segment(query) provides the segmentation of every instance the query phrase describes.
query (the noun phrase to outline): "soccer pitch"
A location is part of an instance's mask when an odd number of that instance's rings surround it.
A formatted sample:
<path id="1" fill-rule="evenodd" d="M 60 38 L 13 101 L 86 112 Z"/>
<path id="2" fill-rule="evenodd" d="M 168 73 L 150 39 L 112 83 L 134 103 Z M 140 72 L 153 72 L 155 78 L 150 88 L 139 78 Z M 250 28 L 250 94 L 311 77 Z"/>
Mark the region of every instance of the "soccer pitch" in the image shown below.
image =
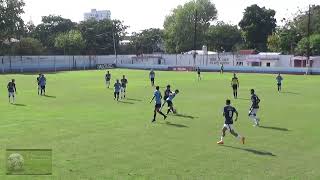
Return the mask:
<path id="1" fill-rule="evenodd" d="M 156 85 L 160 86 L 162 94 L 167 84 L 172 86 L 172 90 L 179 88 L 180 92 L 174 100 L 174 104 L 180 115 L 170 115 L 165 122 L 159 114 L 156 123 L 151 123 L 153 115 L 154 103 L 149 104 L 155 90 L 150 85 L 148 71 L 110 69 L 112 76 L 112 86 L 115 79 L 126 75 L 128 80 L 127 99 L 121 102 L 113 101 L 113 89 L 106 89 L 104 78 L 105 71 L 93 71 L 63 72 L 55 74 L 47 74 L 47 97 L 37 96 L 36 75 L 23 75 L 13 74 L 0 76 L 0 142 L 0 179 L 111 179 L 158 179 L 162 180 L 179 179 L 250 179 L 254 180 L 273 179 L 320 179 L 319 165 L 320 153 L 319 119 L 320 81 L 319 76 L 307 76 L 283 75 L 283 93 L 277 93 L 275 75 L 255 74 L 238 74 L 240 85 L 238 99 L 234 101 L 230 84 L 232 74 L 202 73 L 203 80 L 198 82 L 196 72 L 156 72 Z M 52 176 L 22 176 L 6 175 L 5 152 L 8 148 L 21 149 L 52 149 Z M 232 105 L 236 107 L 240 115 L 234 129 L 246 138 L 246 144 L 242 145 L 239 141 L 228 133 L 225 139 L 225 145 L 217 145 L 223 123 L 222 110 L 228 97 L 232 100 Z M 253 87 L 261 100 L 259 115 L 262 127 L 253 127 L 248 115 L 248 111 L 251 104 L 249 90 Z M 8 104 L 6 85 L 12 77 L 16 80 L 18 94 L 15 105 Z"/>

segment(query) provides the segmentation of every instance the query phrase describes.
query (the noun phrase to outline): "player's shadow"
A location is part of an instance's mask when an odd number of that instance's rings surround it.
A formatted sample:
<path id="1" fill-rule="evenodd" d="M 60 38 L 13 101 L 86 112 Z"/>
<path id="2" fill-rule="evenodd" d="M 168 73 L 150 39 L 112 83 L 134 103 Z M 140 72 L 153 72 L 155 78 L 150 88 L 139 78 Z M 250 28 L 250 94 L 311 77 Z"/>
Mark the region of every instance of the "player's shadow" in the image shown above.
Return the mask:
<path id="1" fill-rule="evenodd" d="M 269 129 L 281 131 L 289 131 L 289 129 L 285 128 L 276 127 L 264 126 L 259 126 L 260 128 Z"/>
<path id="2" fill-rule="evenodd" d="M 19 106 L 24 107 L 28 105 L 23 104 L 11 104 L 15 106 Z"/>
<path id="3" fill-rule="evenodd" d="M 133 102 L 123 101 L 118 100 L 120 101 L 117 102 L 125 104 L 135 104 Z"/>
<path id="4" fill-rule="evenodd" d="M 139 101 L 139 102 L 143 100 L 131 98 L 127 98 L 127 100 L 132 101 Z"/>
<path id="5" fill-rule="evenodd" d="M 287 94 L 300 95 L 300 93 L 287 91 L 282 92 L 280 93 Z"/>
<path id="6" fill-rule="evenodd" d="M 199 117 L 189 116 L 191 115 L 182 114 L 176 113 L 178 114 L 174 114 L 174 116 L 185 118 L 190 119 L 194 119 Z"/>
<path id="7" fill-rule="evenodd" d="M 277 156 L 271 152 L 265 151 L 261 151 L 249 148 L 234 147 L 234 146 L 223 145 L 221 146 L 225 147 L 241 150 L 246 151 L 257 155 L 266 156 Z"/>
<path id="8" fill-rule="evenodd" d="M 42 96 L 48 98 L 56 98 L 56 96 L 46 95 Z"/>
<path id="9" fill-rule="evenodd" d="M 185 125 L 179 124 L 168 122 L 164 123 L 169 126 L 173 126 L 179 128 L 189 128 L 189 127 Z"/>

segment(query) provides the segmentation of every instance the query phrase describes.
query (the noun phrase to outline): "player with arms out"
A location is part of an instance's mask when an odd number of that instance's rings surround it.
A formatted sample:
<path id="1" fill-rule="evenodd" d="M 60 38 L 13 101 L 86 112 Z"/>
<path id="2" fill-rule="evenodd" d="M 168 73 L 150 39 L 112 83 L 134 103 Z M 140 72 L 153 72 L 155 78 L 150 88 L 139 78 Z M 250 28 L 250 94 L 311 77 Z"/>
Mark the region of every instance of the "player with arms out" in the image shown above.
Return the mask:
<path id="1" fill-rule="evenodd" d="M 150 102 L 151 103 L 155 98 L 155 105 L 154 114 L 152 122 L 155 122 L 156 120 L 156 115 L 157 113 L 161 114 L 164 118 L 164 121 L 167 117 L 167 116 L 161 112 L 161 102 L 162 96 L 160 91 L 159 90 L 159 86 L 156 86 L 156 91 L 155 89 L 154 95 Z"/>
<path id="2" fill-rule="evenodd" d="M 152 68 L 149 74 L 149 76 L 151 83 L 152 88 L 154 86 L 155 78 L 155 73 L 153 69 Z"/>
<path id="3" fill-rule="evenodd" d="M 233 90 L 233 94 L 235 99 L 237 99 L 238 92 L 237 91 L 239 87 L 239 81 L 235 73 L 234 72 L 234 76 L 231 81 L 231 86 Z"/>
<path id="4" fill-rule="evenodd" d="M 201 79 L 201 71 L 199 67 L 197 69 L 198 81 L 202 80 Z"/>
<path id="5" fill-rule="evenodd" d="M 105 79 L 107 88 L 110 88 L 111 75 L 109 71 L 108 70 L 105 76 Z"/>
<path id="6" fill-rule="evenodd" d="M 236 109 L 232 106 L 231 107 L 231 102 L 230 100 L 226 100 L 226 105 L 223 110 L 223 115 L 225 119 L 225 121 L 224 125 L 222 129 L 222 133 L 220 141 L 217 142 L 217 144 L 224 144 L 223 138 L 225 137 L 225 133 L 228 129 L 232 135 L 240 140 L 243 145 L 245 142 L 245 137 L 243 137 L 237 133 L 235 131 L 233 127 L 233 118 L 234 114 L 236 114 L 235 121 L 237 121 L 238 117 L 238 113 Z"/>
<path id="7" fill-rule="evenodd" d="M 119 101 L 119 96 L 121 88 L 121 84 L 117 78 L 115 85 L 114 83 L 114 100 L 115 100 Z"/>
<path id="8" fill-rule="evenodd" d="M 121 80 L 121 99 L 124 99 L 126 96 L 126 86 L 127 88 L 128 81 L 125 77 L 125 75 L 123 75 L 123 78 Z"/>
<path id="9" fill-rule="evenodd" d="M 281 75 L 280 76 L 280 72 L 276 78 L 277 82 L 277 83 L 278 92 L 281 92 L 282 88 L 282 83 L 283 79 Z"/>
<path id="10" fill-rule="evenodd" d="M 170 94 L 168 98 L 167 97 L 166 102 L 168 105 L 167 116 L 170 112 L 171 110 L 175 115 L 176 111 L 173 106 L 173 100 L 179 92 L 178 88 L 177 90 L 176 88 L 175 92 L 171 93 Z M 165 104 L 164 102 L 163 106 Z"/>
<path id="11" fill-rule="evenodd" d="M 259 126 L 260 119 L 258 118 L 257 113 L 259 109 L 259 105 L 260 101 L 259 97 L 255 94 L 255 90 L 253 89 L 251 89 L 251 98 L 252 104 L 249 111 L 249 116 L 252 121 L 253 121 L 254 125 L 255 126 Z"/>
<path id="12" fill-rule="evenodd" d="M 8 83 L 7 87 L 8 91 L 9 103 L 14 104 L 15 102 L 15 94 L 17 94 L 17 91 L 15 81 L 13 78 L 12 81 Z M 11 102 L 11 98 L 12 96 L 12 100 Z"/>

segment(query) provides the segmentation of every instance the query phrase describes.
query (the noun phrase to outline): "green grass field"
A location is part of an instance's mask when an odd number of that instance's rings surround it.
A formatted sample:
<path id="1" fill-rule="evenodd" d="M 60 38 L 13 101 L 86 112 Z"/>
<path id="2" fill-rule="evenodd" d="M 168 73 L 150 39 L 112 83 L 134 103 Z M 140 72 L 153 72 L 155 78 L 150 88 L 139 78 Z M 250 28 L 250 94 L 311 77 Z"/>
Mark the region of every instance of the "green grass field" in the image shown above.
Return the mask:
<path id="1" fill-rule="evenodd" d="M 246 145 L 242 144 L 228 133 L 223 146 L 217 145 L 224 120 L 221 112 L 227 98 L 232 98 L 232 90 L 230 86 L 231 74 L 203 73 L 203 81 L 197 82 L 195 72 L 156 72 L 156 81 L 163 91 L 167 84 L 171 84 L 173 89 L 177 88 L 181 91 L 174 102 L 180 116 L 170 116 L 165 123 L 159 115 L 156 124 L 151 124 L 154 105 L 149 103 L 154 90 L 149 84 L 148 71 L 126 70 L 111 70 L 113 80 L 125 73 L 129 82 L 127 92 L 128 99 L 123 102 L 114 102 L 113 97 L 113 89 L 106 89 L 104 81 L 104 71 L 63 72 L 47 75 L 47 97 L 37 96 L 36 75 L 0 75 L 0 179 L 67 179 L 114 179 L 118 180 L 133 179 L 157 179 L 161 180 L 188 179 L 215 179 L 228 180 L 249 179 L 256 180 L 273 179 L 315 180 L 320 179 L 319 163 L 320 157 L 319 115 L 320 85 L 320 76 L 302 76 L 284 75 L 283 93 L 277 93 L 276 88 L 275 75 L 255 74 L 238 74 L 240 82 L 239 99 L 231 101 L 241 115 L 235 126 L 236 131 L 246 137 Z M 5 156 L 7 148 L 24 149 L 52 149 L 52 176 L 42 176 L 6 175 L 6 163 Z M 254 87 L 261 100 L 260 107 L 261 128 L 255 128 L 247 115 L 250 104 L 250 95 L 248 91 Z M 18 91 L 16 105 L 9 105 L 7 98 L 6 85 L 11 78 L 15 78 Z"/>

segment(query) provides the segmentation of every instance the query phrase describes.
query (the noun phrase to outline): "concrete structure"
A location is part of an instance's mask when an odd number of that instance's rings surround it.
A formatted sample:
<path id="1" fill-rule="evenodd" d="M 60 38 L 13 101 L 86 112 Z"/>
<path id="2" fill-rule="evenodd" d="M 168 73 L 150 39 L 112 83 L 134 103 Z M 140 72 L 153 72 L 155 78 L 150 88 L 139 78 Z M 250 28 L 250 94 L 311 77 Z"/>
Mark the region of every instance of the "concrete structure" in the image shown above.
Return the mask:
<path id="1" fill-rule="evenodd" d="M 85 21 L 90 19 L 94 19 L 98 21 L 107 19 L 111 20 L 111 12 L 109 10 L 105 10 L 97 11 L 96 9 L 92 9 L 91 12 L 87 13 L 84 13 L 84 19 Z"/>

